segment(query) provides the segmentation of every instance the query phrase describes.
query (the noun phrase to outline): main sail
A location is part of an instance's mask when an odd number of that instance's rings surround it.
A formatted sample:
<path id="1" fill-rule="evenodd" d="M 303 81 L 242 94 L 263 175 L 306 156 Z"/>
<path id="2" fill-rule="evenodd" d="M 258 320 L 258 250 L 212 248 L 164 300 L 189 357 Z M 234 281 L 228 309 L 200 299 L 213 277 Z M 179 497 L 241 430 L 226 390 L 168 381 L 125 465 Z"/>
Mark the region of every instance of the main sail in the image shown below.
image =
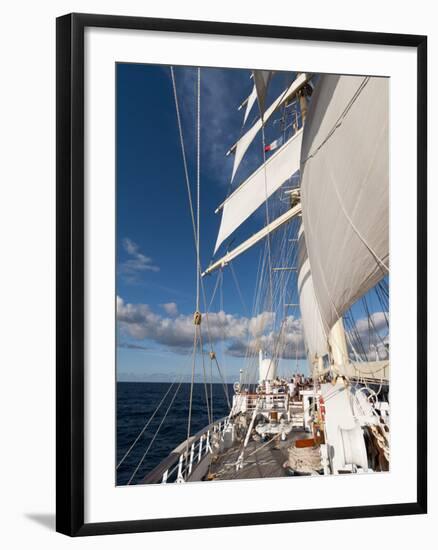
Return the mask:
<path id="1" fill-rule="evenodd" d="M 316 86 L 304 131 L 301 155 L 301 194 L 305 239 L 314 290 L 326 335 L 349 307 L 382 279 L 389 271 L 389 226 L 388 88 L 388 78 L 323 75 Z M 302 313 L 306 334 L 311 330 L 306 327 L 306 314 Z"/>

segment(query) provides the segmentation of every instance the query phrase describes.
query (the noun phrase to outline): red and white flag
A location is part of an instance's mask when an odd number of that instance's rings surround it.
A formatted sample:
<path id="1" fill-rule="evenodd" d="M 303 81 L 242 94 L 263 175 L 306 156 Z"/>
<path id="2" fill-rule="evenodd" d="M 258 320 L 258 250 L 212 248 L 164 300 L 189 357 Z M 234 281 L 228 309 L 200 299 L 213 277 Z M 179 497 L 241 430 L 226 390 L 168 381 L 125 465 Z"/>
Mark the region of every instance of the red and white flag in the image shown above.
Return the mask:
<path id="1" fill-rule="evenodd" d="M 279 138 L 271 143 L 271 144 L 265 146 L 265 152 L 270 152 L 276 149 L 282 145 L 283 140 L 281 137 Z"/>

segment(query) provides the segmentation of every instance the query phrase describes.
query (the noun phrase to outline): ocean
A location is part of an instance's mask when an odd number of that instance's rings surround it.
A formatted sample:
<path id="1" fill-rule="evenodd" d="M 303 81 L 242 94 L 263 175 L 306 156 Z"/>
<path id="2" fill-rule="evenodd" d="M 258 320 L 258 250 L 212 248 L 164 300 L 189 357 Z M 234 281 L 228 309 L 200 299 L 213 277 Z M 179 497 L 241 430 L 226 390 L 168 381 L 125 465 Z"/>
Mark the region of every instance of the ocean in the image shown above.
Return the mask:
<path id="1" fill-rule="evenodd" d="M 117 382 L 117 464 L 129 448 L 151 416 L 169 388 L 170 383 Z M 184 383 L 180 387 L 172 406 L 141 466 L 131 482 L 133 484 L 140 482 L 146 474 L 167 457 L 170 452 L 187 437 L 187 422 L 189 406 L 190 384 Z M 176 383 L 142 436 L 117 471 L 117 485 L 126 485 L 155 434 L 175 393 Z M 191 429 L 191 436 L 208 424 L 208 420 L 204 384 L 194 384 Z M 225 416 L 229 413 L 224 388 L 221 384 L 213 384 L 213 419 L 216 420 Z M 227 385 L 231 402 L 233 393 L 232 385 Z"/>

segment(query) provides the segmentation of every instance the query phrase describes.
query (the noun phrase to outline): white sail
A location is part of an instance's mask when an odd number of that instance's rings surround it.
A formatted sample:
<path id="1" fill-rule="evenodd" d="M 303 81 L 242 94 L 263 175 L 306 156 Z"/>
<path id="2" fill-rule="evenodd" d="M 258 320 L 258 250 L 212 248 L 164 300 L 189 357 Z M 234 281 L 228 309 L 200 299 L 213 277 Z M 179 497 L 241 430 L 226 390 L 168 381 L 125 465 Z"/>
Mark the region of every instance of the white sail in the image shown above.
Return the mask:
<path id="1" fill-rule="evenodd" d="M 204 276 L 211 273 L 217 269 L 223 267 L 239 256 L 271 233 L 278 229 L 283 225 L 291 220 L 296 216 L 301 213 L 301 205 L 297 204 L 296 206 L 290 209 L 253 235 L 248 239 L 226 254 L 207 268 L 201 275 Z"/>
<path id="2" fill-rule="evenodd" d="M 323 326 L 321 316 L 315 294 L 309 260 L 307 253 L 303 224 L 301 225 L 298 236 L 298 289 L 299 295 L 301 316 L 305 341 L 307 346 L 310 361 L 314 361 L 316 357 L 322 357 L 328 353 L 328 341 L 326 333 Z"/>
<path id="3" fill-rule="evenodd" d="M 305 73 L 301 73 L 287 89 L 282 92 L 272 104 L 268 107 L 264 113 L 263 120 L 260 117 L 256 122 L 239 140 L 231 149 L 234 153 L 234 162 L 231 180 L 232 182 L 238 167 L 250 145 L 264 124 L 276 110 L 300 89 L 304 86 L 310 76 Z"/>
<path id="4" fill-rule="evenodd" d="M 254 70 L 253 73 L 254 85 L 255 85 L 261 118 L 264 119 L 265 103 L 267 92 L 272 75 L 274 71 L 264 70 Z"/>
<path id="5" fill-rule="evenodd" d="M 244 105 L 245 107 L 245 111 L 244 115 L 243 124 L 245 124 L 254 104 L 257 98 L 257 91 L 255 86 L 254 85 L 252 92 L 239 108 L 239 111 Z"/>
<path id="6" fill-rule="evenodd" d="M 221 223 L 214 252 L 215 253 L 224 240 L 229 236 L 268 198 L 300 167 L 300 156 L 302 137 L 302 130 L 300 129 L 279 149 L 244 182 L 233 192 L 219 208 L 223 210 Z"/>
<path id="7" fill-rule="evenodd" d="M 376 284 L 389 271 L 388 209 L 389 178 L 388 129 L 388 79 L 376 77 L 362 77 L 326 75 L 321 77 L 315 89 L 305 125 L 301 157 L 301 194 L 305 235 L 314 288 L 326 333 L 352 304 Z"/>

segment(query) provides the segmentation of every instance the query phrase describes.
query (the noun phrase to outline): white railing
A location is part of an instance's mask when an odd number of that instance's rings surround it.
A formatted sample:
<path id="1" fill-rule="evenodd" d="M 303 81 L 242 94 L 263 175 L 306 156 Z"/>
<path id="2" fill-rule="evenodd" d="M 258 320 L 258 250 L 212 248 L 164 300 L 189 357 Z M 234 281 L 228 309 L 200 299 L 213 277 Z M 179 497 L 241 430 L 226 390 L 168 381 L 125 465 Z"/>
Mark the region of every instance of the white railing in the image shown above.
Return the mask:
<path id="1" fill-rule="evenodd" d="M 203 458 L 212 453 L 212 440 L 213 434 L 222 434 L 228 423 L 229 417 L 224 417 L 208 426 L 193 436 L 188 441 L 188 449 L 187 446 L 187 441 L 182 442 L 170 455 L 155 468 L 144 478 L 143 483 L 181 483 L 187 481 L 195 472 L 198 465 L 202 462 Z"/>
<path id="2" fill-rule="evenodd" d="M 287 394 L 279 393 L 281 394 L 267 394 L 263 395 L 253 394 L 244 395 L 244 402 L 241 407 L 246 411 L 252 412 L 256 407 L 257 403 L 259 404 L 259 410 L 287 410 L 289 401 Z"/>

